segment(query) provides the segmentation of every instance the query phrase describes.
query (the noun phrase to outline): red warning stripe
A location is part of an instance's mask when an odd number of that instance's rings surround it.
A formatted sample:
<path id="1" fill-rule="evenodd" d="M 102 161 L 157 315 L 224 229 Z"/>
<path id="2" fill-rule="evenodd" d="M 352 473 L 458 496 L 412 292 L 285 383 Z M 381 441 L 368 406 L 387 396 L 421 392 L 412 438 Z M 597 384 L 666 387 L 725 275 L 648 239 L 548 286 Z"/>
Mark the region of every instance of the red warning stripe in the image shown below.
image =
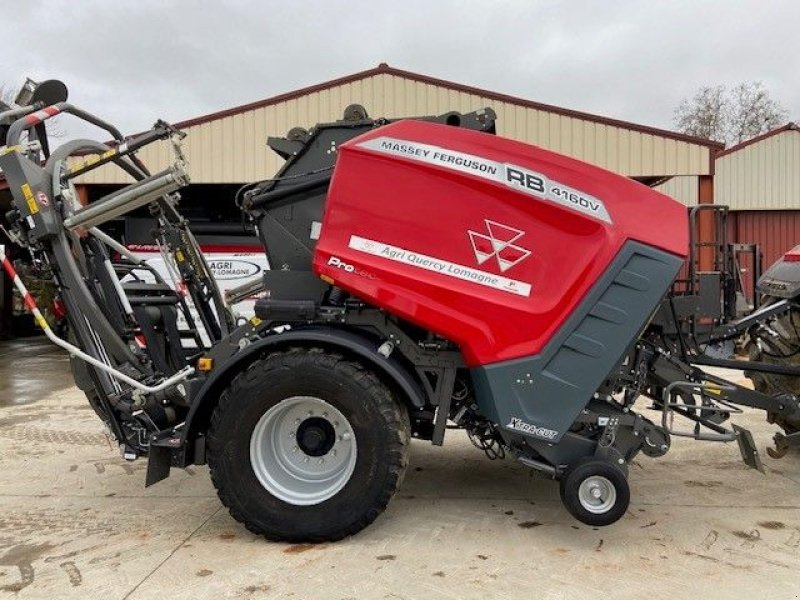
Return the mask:
<path id="1" fill-rule="evenodd" d="M 38 308 L 33 298 L 29 292 L 26 292 L 23 298 L 25 306 L 32 312 Z"/>
<path id="2" fill-rule="evenodd" d="M 15 286 L 22 296 L 26 307 L 33 315 L 38 325 L 46 332 L 50 330 L 49 324 L 40 311 L 34 299 L 27 289 L 14 268 L 12 263 L 5 254 L 4 250 L 0 245 L 0 258 L 2 258 L 2 263 L 5 270 L 12 279 Z"/>
<path id="3" fill-rule="evenodd" d="M 9 276 L 13 281 L 17 276 L 16 272 L 13 266 L 8 258 L 3 254 L 2 263 L 5 270 Z"/>
<path id="4" fill-rule="evenodd" d="M 47 118 L 58 114 L 61 112 L 60 109 L 54 106 L 50 106 L 30 114 L 25 117 L 25 121 L 29 124 L 33 125 L 41 122 Z"/>

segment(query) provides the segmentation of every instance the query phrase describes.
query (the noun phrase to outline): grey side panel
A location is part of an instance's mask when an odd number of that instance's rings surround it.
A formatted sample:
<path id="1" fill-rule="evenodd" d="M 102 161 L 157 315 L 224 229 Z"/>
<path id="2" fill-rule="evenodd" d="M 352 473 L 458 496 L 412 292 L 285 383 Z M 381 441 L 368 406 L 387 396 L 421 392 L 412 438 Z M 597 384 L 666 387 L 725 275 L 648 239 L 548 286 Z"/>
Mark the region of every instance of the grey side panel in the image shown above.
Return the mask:
<path id="1" fill-rule="evenodd" d="M 784 299 L 789 299 L 797 297 L 800 293 L 800 262 L 789 262 L 784 258 L 773 264 L 762 276 L 757 283 L 757 289 L 762 293 Z"/>
<path id="2" fill-rule="evenodd" d="M 595 285 L 558 333 L 538 355 L 471 369 L 479 406 L 483 415 L 508 430 L 541 441 L 558 442 L 596 391 L 622 360 L 626 351 L 638 336 L 661 301 L 682 264 L 680 259 L 670 254 L 636 242 L 627 242 L 605 274 Z"/>

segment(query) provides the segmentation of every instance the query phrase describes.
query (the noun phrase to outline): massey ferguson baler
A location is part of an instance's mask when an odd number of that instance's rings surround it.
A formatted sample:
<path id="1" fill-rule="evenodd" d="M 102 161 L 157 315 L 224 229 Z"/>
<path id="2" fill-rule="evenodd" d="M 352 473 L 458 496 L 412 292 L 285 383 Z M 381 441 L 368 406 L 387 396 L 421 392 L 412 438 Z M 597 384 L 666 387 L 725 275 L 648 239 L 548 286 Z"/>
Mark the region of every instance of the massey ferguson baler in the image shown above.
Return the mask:
<path id="1" fill-rule="evenodd" d="M 796 443 L 800 426 L 798 398 L 784 386 L 765 394 L 710 375 L 696 365 L 730 363 L 704 352 L 743 335 L 761 351 L 779 323 L 795 323 L 796 298 L 775 296 L 762 309 L 738 321 L 696 319 L 708 293 L 675 295 L 670 290 L 689 252 L 689 220 L 684 206 L 630 179 L 536 147 L 495 136 L 492 110 L 395 121 L 370 119 L 361 106 L 348 107 L 343 120 L 269 139 L 270 146 L 288 161 L 273 179 L 244 187 L 241 208 L 257 227 L 272 266 L 262 285 L 232 292 L 232 298 L 260 294 L 254 319 L 236 326 L 177 207 L 176 189 L 186 182 L 179 132 L 163 123 L 134 138 L 123 138 L 116 129 L 60 100 L 50 107 L 35 103 L 0 114 L 10 126 L 0 162 L 14 196 L 9 232 L 13 241 L 30 250 L 38 268 L 52 273 L 67 309 L 72 342 L 61 339 L 39 318 L 47 336 L 72 354 L 76 381 L 120 445 L 125 459 L 148 456 L 147 485 L 165 478 L 171 467 L 207 463 L 221 500 L 248 529 L 276 540 L 337 540 L 369 525 L 385 508 L 403 480 L 411 437 L 442 445 L 447 429 L 460 428 L 492 459 L 508 455 L 560 482 L 561 496 L 568 511 L 584 523 L 607 526 L 623 516 L 629 503 L 628 464 L 639 453 L 658 458 L 669 450 L 671 434 L 716 441 L 737 441 L 746 464 L 762 467 L 750 433 L 725 421 L 742 406 L 757 407 L 782 428 L 782 449 Z M 168 282 L 99 228 L 108 220 L 147 204 L 151 209 L 154 239 L 171 268 Z M 116 140 L 108 145 L 81 139 L 48 152 L 41 123 L 64 111 L 104 127 Z M 72 186 L 73 178 L 104 163 L 115 163 L 138 181 L 89 205 L 82 205 Z M 152 176 L 134 155 L 144 144 L 171 139 L 176 157 L 172 167 Z M 782 360 L 736 363 L 766 377 L 797 378 L 800 369 Z M 655 423 L 634 409 L 643 395 L 660 411 Z M 32 311 L 39 310 L 19 279 L 14 279 Z M 691 427 L 679 430 L 671 425 L 677 415 Z M 15 267 L 0 253 L 11 276 Z"/>

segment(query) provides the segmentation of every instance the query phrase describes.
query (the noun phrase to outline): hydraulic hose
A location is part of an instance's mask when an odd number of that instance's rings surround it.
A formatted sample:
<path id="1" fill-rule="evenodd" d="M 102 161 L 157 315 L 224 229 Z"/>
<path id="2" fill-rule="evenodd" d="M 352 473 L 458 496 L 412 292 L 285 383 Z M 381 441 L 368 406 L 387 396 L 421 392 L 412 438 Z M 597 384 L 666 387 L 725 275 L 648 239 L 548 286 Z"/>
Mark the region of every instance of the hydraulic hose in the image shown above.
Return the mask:
<path id="1" fill-rule="evenodd" d="M 36 322 L 49 340 L 72 355 L 88 363 L 94 367 L 146 394 L 150 394 L 164 390 L 194 374 L 195 368 L 188 366 L 157 384 L 152 386 L 141 383 L 109 365 L 84 352 L 76 346 L 58 337 L 52 330 L 39 309 L 34 298 L 27 289 L 6 255 L 4 246 L 0 244 L 0 262 L 22 297 L 26 307 L 32 314 Z"/>

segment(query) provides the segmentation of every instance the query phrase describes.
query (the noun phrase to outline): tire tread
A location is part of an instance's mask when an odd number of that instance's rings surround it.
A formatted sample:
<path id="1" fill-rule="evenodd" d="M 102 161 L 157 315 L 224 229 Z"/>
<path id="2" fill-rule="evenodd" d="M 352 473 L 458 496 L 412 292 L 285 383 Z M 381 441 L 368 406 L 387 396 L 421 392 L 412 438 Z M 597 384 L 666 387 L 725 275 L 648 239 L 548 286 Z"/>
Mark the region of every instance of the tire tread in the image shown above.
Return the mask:
<path id="1" fill-rule="evenodd" d="M 337 541 L 355 534 L 369 525 L 384 511 L 402 483 L 408 462 L 408 448 L 410 444 L 410 426 L 405 407 L 400 404 L 376 375 L 359 363 L 319 348 L 293 348 L 283 351 L 270 353 L 249 365 L 247 369 L 235 377 L 221 395 L 218 403 L 213 412 L 208 432 L 208 461 L 212 482 L 222 503 L 227 507 L 232 517 L 243 525 L 251 532 L 277 542 L 312 542 Z M 380 487 L 381 492 L 372 505 L 359 519 L 333 533 L 318 536 L 277 534 L 252 520 L 240 509 L 231 489 L 221 472 L 218 453 L 214 450 L 223 447 L 223 441 L 217 434 L 221 423 L 228 413 L 236 410 L 236 400 L 239 391 L 258 382 L 264 371 L 276 368 L 295 370 L 302 368 L 310 357 L 318 366 L 337 372 L 354 381 L 374 399 L 387 429 L 398 434 L 389 440 L 388 454 L 390 458 L 386 477 Z"/>

